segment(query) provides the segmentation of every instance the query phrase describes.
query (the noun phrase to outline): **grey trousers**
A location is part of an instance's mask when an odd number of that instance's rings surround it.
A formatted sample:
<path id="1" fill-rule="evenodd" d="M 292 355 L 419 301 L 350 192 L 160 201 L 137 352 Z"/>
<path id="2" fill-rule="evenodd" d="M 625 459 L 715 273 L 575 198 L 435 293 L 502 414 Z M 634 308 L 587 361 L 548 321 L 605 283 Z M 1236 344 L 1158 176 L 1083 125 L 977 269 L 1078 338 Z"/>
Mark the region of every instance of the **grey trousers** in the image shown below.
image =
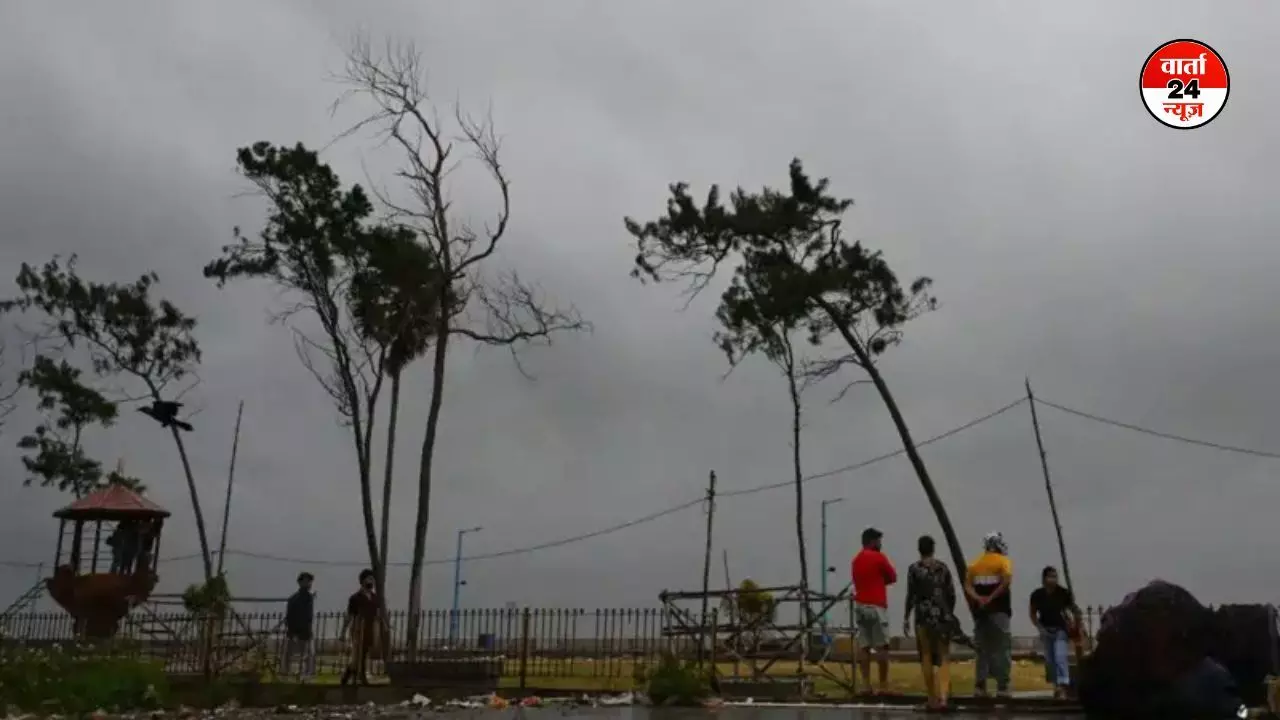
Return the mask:
<path id="1" fill-rule="evenodd" d="M 985 690 L 988 678 L 995 679 L 997 692 L 1009 691 L 1012 647 L 1010 631 L 1010 617 L 1002 612 L 980 616 L 975 623 L 974 638 L 976 650 L 975 689 Z"/>

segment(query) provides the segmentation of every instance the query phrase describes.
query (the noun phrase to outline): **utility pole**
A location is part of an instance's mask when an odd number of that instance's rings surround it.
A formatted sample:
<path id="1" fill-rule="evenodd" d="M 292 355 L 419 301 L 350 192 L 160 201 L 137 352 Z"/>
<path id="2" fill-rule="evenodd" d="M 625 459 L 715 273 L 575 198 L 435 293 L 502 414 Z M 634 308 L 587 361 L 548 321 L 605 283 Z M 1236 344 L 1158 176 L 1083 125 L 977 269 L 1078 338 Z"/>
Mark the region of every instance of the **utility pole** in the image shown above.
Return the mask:
<path id="1" fill-rule="evenodd" d="M 233 438 L 233 444 L 230 461 L 222 522 L 221 535 L 217 563 L 217 575 L 222 576 L 228 535 L 229 516 L 238 450 L 238 441 L 240 433 L 244 403 L 241 399 L 238 408 Z"/>
<path id="2" fill-rule="evenodd" d="M 821 529 L 820 547 L 821 575 L 820 586 L 822 597 L 822 607 L 826 608 L 828 588 L 828 576 L 830 569 L 828 565 L 827 546 L 827 506 L 842 502 L 844 498 L 832 498 L 834 499 L 823 500 L 820 507 Z M 829 642 L 826 629 L 827 612 L 823 611 L 821 620 L 824 642 Z"/>
<path id="3" fill-rule="evenodd" d="M 713 523 L 715 508 L 716 473 L 713 469 L 709 474 L 709 480 L 707 492 L 707 518 L 702 589 L 702 600 L 700 626 L 702 637 L 699 644 L 698 655 L 699 664 L 701 664 L 706 643 L 706 626 L 708 619 L 709 583 L 713 533 Z"/>
<path id="4" fill-rule="evenodd" d="M 460 573 L 463 538 L 465 534 L 480 531 L 481 527 L 477 526 L 472 528 L 460 529 L 457 532 L 455 559 L 452 608 L 450 616 L 449 643 L 452 648 L 456 644 L 459 620 L 460 587 L 466 582 L 461 579 Z"/>
<path id="5" fill-rule="evenodd" d="M 1041 463 L 1044 480 L 1053 522 L 1055 527 L 1060 554 L 1063 576 L 1068 587 L 1072 589 L 1073 594 L 1076 590 L 1071 579 L 1064 539 L 1047 462 L 1047 457 L 1044 447 L 1037 415 L 1035 399 L 1028 378 L 1026 378 L 1025 385 L 1032 418 L 1034 432 Z"/>

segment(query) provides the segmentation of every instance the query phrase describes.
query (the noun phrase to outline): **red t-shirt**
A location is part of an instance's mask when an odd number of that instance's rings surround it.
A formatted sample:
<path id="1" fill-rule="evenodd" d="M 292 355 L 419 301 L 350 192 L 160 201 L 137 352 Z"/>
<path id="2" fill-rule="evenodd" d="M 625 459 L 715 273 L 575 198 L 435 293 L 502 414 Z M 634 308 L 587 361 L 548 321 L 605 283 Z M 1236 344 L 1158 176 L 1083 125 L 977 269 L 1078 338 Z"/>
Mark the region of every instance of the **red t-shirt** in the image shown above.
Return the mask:
<path id="1" fill-rule="evenodd" d="M 854 599 L 855 603 L 887 608 L 888 604 L 887 593 L 887 586 L 896 582 L 897 578 L 896 571 L 887 556 L 880 551 L 864 548 L 852 559 L 851 572 L 855 592 Z"/>

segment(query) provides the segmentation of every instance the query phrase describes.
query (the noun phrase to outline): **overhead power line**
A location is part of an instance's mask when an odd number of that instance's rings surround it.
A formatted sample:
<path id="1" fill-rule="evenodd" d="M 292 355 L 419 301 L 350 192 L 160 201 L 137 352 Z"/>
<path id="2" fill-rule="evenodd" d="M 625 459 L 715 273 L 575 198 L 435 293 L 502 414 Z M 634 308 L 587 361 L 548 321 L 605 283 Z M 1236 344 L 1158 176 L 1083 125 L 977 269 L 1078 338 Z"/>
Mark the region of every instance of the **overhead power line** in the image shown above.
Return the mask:
<path id="1" fill-rule="evenodd" d="M 1019 406 L 1027 401 L 1024 396 L 994 411 L 940 434 L 916 443 L 917 448 L 926 446 L 948 438 L 992 419 Z M 808 482 L 858 470 L 907 453 L 904 448 L 856 463 L 804 477 L 802 482 Z M 748 495 L 768 490 L 794 486 L 794 479 L 743 489 L 718 493 L 720 497 L 731 497 Z"/>
<path id="2" fill-rule="evenodd" d="M 703 503 L 705 498 L 700 496 L 681 504 L 625 522 L 590 532 L 549 542 L 463 557 L 464 561 L 486 560 L 520 555 L 571 544 L 614 533 L 628 528 L 647 523 Z M 246 551 L 228 550 L 229 555 L 268 561 L 303 565 L 341 567 L 367 566 L 368 561 L 340 561 L 290 557 Z M 1026 402 L 1025 396 L 1011 403 L 950 430 L 917 443 L 917 447 L 922 447 L 941 441 L 992 419 Z M 804 483 L 850 472 L 905 454 L 904 448 L 859 462 L 804 477 Z M 793 479 L 721 493 L 721 497 L 733 497 L 754 494 L 759 492 L 793 486 Z M 453 559 L 424 560 L 424 565 L 453 564 Z M 408 567 L 413 563 L 403 561 L 387 563 L 392 567 Z M 165 560 L 170 562 L 182 559 L 199 558 L 199 553 Z"/>
<path id="3" fill-rule="evenodd" d="M 1280 453 L 1223 444 L 1160 431 L 1104 417 L 1065 406 L 1037 397 L 1036 402 L 1059 411 L 1090 420 L 1111 426 L 1125 429 L 1151 436 L 1223 451 L 1265 458 L 1280 459 Z"/>
<path id="4" fill-rule="evenodd" d="M 567 545 L 610 534 L 632 527 L 650 522 L 703 503 L 706 499 L 700 496 L 684 503 L 625 522 L 590 532 L 543 543 L 464 557 L 466 561 L 493 559 L 514 556 Z M 1160 431 L 1075 409 L 1037 397 L 1036 402 L 1056 410 L 1100 423 L 1152 436 L 1213 449 L 1264 458 L 1280 459 L 1280 453 L 1223 444 Z M 226 554 L 265 561 L 317 566 L 352 567 L 368 565 L 367 561 L 336 561 L 289 557 L 238 550 L 228 550 Z M 951 437 L 1014 409 L 1027 401 L 1024 396 L 1013 402 L 961 425 L 917 443 L 917 447 L 923 447 Z M 806 476 L 803 483 L 855 471 L 904 454 L 906 449 L 899 449 L 856 463 Z M 794 481 L 789 480 L 717 493 L 721 497 L 734 497 L 794 486 Z M 21 561 L 0 561 L 0 567 L 37 569 L 42 563 Z M 178 562 L 200 558 L 200 552 L 163 558 L 162 562 Z M 448 559 L 426 560 L 423 565 L 440 565 L 454 562 Z M 396 562 L 388 564 L 397 567 L 410 566 L 411 562 Z"/>

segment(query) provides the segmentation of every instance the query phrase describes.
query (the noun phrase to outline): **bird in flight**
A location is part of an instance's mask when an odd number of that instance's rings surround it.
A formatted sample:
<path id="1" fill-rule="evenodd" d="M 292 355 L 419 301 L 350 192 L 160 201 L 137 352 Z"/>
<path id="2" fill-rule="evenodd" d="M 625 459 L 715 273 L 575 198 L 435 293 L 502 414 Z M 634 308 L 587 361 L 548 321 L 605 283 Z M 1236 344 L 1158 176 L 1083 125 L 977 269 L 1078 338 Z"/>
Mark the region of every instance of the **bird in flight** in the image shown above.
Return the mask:
<path id="1" fill-rule="evenodd" d="M 164 427 L 175 427 L 181 430 L 189 432 L 194 429 L 190 423 L 177 419 L 177 413 L 182 403 L 171 401 L 162 401 L 156 400 L 151 405 L 138 408 L 138 410 L 160 423 Z"/>

